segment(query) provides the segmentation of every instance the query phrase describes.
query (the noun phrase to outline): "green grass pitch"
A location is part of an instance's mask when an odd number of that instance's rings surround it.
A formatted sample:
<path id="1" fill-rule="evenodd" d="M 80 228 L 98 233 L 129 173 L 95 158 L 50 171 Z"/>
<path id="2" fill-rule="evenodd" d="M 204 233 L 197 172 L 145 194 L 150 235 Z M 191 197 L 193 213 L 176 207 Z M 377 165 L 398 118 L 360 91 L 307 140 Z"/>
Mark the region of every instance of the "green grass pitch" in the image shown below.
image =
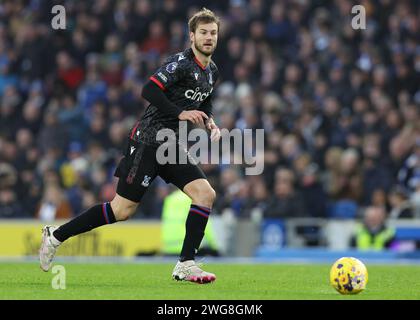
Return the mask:
<path id="1" fill-rule="evenodd" d="M 336 299 L 340 300 L 401 299 L 420 299 L 420 265 L 368 265 L 369 281 L 366 290 L 358 295 L 344 296 L 337 293 L 329 284 L 329 265 L 319 264 L 248 264 L 222 264 L 210 263 L 205 266 L 207 270 L 216 273 L 217 279 L 213 284 L 203 285 L 171 280 L 172 264 L 133 264 L 111 263 L 97 264 L 63 263 L 66 273 L 66 288 L 62 290 L 52 289 L 53 278 L 57 274 L 42 272 L 37 263 L 10 263 L 2 262 L 0 266 L 0 299 L 105 299 L 109 300 L 128 299 L 151 300 L 268 300 L 329 300 Z"/>

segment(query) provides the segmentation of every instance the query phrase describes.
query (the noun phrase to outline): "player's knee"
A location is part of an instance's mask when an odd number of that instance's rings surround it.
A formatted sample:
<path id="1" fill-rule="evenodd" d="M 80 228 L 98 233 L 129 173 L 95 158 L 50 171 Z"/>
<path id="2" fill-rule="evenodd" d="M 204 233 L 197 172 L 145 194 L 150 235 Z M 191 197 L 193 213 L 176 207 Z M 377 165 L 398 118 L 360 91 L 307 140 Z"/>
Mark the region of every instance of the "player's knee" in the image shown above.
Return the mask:
<path id="1" fill-rule="evenodd" d="M 213 204 L 216 198 L 216 191 L 212 188 L 210 186 L 208 193 L 208 199 L 211 203 L 212 204 Z"/>
<path id="2" fill-rule="evenodd" d="M 201 188 L 197 189 L 192 198 L 193 202 L 199 204 L 206 206 L 211 207 L 214 202 L 216 197 L 216 193 L 214 189 L 209 186 Z"/>
<path id="3" fill-rule="evenodd" d="M 120 203 L 112 203 L 111 201 L 111 204 L 116 221 L 125 221 L 129 219 L 130 217 L 134 215 L 135 211 L 136 211 L 137 205 L 123 205 Z"/>
<path id="4" fill-rule="evenodd" d="M 129 219 L 132 215 L 132 213 L 127 210 L 119 210 L 116 212 L 114 212 L 115 217 L 117 221 L 125 221 Z"/>

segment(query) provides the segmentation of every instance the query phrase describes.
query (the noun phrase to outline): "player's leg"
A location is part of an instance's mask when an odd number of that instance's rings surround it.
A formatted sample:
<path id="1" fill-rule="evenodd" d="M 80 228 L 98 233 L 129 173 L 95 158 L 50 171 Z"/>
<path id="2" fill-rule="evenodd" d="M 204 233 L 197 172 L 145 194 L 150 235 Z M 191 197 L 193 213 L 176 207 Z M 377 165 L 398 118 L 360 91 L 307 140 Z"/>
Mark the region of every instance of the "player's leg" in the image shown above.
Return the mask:
<path id="1" fill-rule="evenodd" d="M 195 263 L 195 255 L 204 236 L 204 233 L 214 200 L 216 195 L 215 192 L 207 180 L 205 175 L 198 166 L 189 163 L 180 165 L 166 165 L 161 167 L 159 173 L 166 182 L 171 182 L 189 196 L 192 200 L 192 204 L 190 208 L 186 222 L 186 232 L 180 257 L 180 260 L 175 267 L 172 275 L 175 280 L 184 280 L 201 283 L 206 283 L 214 281 L 216 279 L 215 275 L 204 271 Z"/>
<path id="2" fill-rule="evenodd" d="M 197 179 L 190 182 L 182 189 L 192 200 L 192 202 L 186 221 L 186 232 L 179 260 L 173 271 L 173 278 L 177 280 L 185 280 L 200 283 L 209 283 L 216 280 L 215 274 L 204 271 L 195 263 L 195 256 L 203 239 L 206 227 L 216 194 L 214 190 L 206 179 Z"/>
<path id="3" fill-rule="evenodd" d="M 206 179 L 197 179 L 190 182 L 183 188 L 183 192 L 189 196 L 192 200 L 192 202 L 186 222 L 186 233 L 180 257 L 181 262 L 195 259 L 195 255 L 199 248 L 204 235 L 205 230 L 212 208 L 216 195 L 214 190 Z"/>
<path id="4" fill-rule="evenodd" d="M 44 226 L 43 231 L 42 241 L 39 254 L 41 267 L 42 270 L 48 271 L 59 245 L 71 237 L 91 230 L 100 226 L 126 220 L 134 214 L 139 203 L 151 182 L 156 177 L 157 169 L 154 150 L 150 150 L 137 142 L 130 141 L 130 144 L 134 144 L 137 152 L 128 152 L 121 161 L 117 169 L 115 174 L 119 179 L 116 192 L 116 195 L 112 201 L 95 205 L 65 224 L 59 227 L 51 226 Z"/>
<path id="5" fill-rule="evenodd" d="M 106 224 L 112 224 L 118 221 L 125 221 L 134 214 L 139 203 L 130 200 L 118 194 L 116 194 L 113 201 L 95 205 L 65 224 L 59 227 L 54 231 L 52 233 L 55 238 L 61 243 L 71 237 L 91 230 Z"/>
<path id="6" fill-rule="evenodd" d="M 112 201 L 95 205 L 68 222 L 58 227 L 49 225 L 45 226 L 42 231 L 42 239 L 40 251 L 40 266 L 43 271 L 48 271 L 50 268 L 54 257 L 59 246 L 70 237 L 86 232 L 104 225 L 126 220 L 135 213 L 138 203 L 125 198 L 117 194 Z"/>

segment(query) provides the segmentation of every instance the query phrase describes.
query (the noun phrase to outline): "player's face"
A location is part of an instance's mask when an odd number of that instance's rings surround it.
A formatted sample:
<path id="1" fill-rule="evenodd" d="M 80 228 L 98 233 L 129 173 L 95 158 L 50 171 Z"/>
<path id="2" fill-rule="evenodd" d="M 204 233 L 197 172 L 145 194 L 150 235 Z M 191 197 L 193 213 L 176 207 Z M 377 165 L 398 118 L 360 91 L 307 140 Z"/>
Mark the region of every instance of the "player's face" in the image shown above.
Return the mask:
<path id="1" fill-rule="evenodd" d="M 216 48 L 218 36 L 218 27 L 216 23 L 209 23 L 205 24 L 199 24 L 196 29 L 194 33 L 190 32 L 190 38 L 192 43 L 199 52 L 206 56 L 211 56 Z"/>

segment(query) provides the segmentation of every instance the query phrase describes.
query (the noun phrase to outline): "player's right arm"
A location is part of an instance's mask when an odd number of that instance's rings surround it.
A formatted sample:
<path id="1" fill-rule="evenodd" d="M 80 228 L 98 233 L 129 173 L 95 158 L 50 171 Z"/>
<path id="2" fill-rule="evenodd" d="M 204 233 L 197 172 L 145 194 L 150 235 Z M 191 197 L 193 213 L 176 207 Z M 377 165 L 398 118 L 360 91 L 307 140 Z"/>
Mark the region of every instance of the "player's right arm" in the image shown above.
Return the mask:
<path id="1" fill-rule="evenodd" d="M 183 111 L 179 114 L 178 119 L 181 120 L 191 121 L 192 123 L 203 126 L 205 125 L 205 120 L 209 119 L 208 118 L 208 117 L 204 112 L 197 110 L 190 110 L 188 111 Z"/>
<path id="2" fill-rule="evenodd" d="M 178 81 L 182 80 L 184 76 L 183 68 L 179 65 L 183 63 L 176 55 L 168 59 L 166 63 L 157 70 L 150 78 L 143 88 L 142 93 L 142 97 L 148 101 L 158 109 L 161 114 L 181 120 L 191 121 L 192 123 L 204 125 L 205 120 L 209 117 L 204 112 L 197 110 L 193 110 L 185 111 L 180 108 L 169 100 L 164 92 L 165 90 Z"/>
<path id="3" fill-rule="evenodd" d="M 184 111 L 169 100 L 161 89 L 156 83 L 151 80 L 147 82 L 143 88 L 142 97 L 158 108 L 159 112 L 165 115 L 180 119 L 181 120 L 190 121 L 195 124 L 204 126 L 204 122 L 209 118 L 203 111 L 195 110 Z"/>

